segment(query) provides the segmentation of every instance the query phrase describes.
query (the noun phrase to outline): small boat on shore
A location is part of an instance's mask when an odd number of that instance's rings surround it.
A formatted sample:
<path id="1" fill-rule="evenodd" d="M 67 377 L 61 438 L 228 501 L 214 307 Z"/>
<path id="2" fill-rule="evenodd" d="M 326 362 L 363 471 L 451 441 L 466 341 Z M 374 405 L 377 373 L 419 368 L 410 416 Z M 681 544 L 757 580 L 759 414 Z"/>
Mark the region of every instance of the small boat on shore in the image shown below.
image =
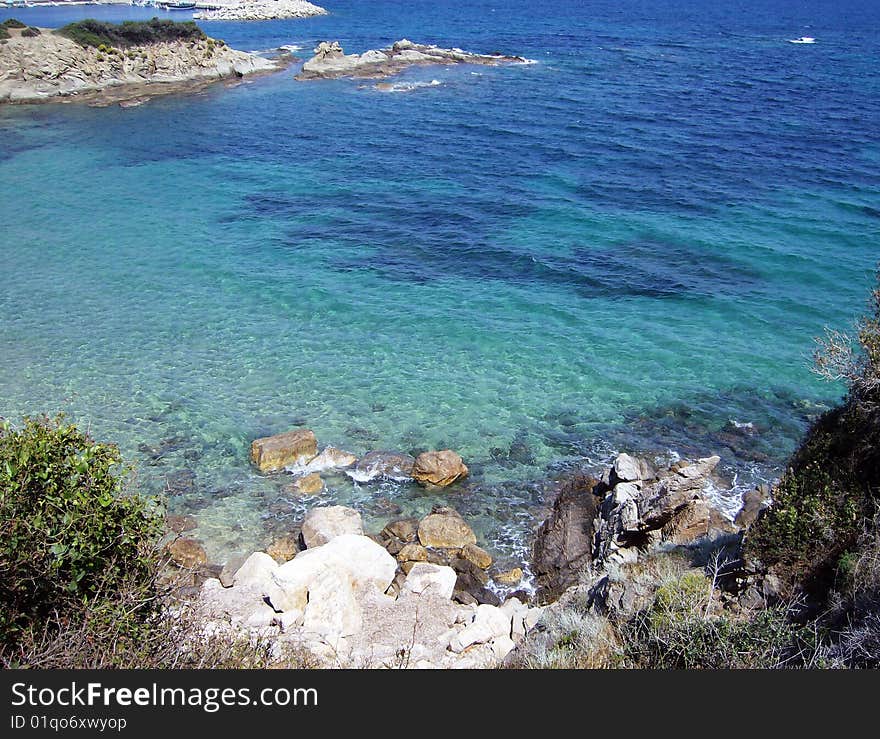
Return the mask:
<path id="1" fill-rule="evenodd" d="M 156 4 L 160 9 L 168 11 L 192 11 L 196 10 L 196 2 L 163 2 Z"/>

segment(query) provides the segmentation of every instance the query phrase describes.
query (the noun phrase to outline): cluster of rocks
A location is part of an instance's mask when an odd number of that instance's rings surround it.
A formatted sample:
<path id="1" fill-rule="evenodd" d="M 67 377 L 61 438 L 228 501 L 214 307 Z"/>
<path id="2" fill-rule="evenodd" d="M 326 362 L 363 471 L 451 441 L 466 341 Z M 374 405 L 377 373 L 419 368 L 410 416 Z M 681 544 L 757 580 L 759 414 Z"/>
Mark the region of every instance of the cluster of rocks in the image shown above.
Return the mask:
<path id="1" fill-rule="evenodd" d="M 353 454 L 333 447 L 327 447 L 318 453 L 317 440 L 312 430 L 296 429 L 285 433 L 256 439 L 251 443 L 251 461 L 263 472 L 288 471 L 296 477 L 289 491 L 312 494 L 324 488 L 320 472 L 331 470 L 343 472 L 359 483 L 384 478 L 400 481 L 413 480 L 426 487 L 446 487 L 466 477 L 469 471 L 459 455 L 452 450 L 430 451 L 424 452 L 415 457 L 403 453 L 387 451 L 370 451 L 360 458 Z"/>
<path id="2" fill-rule="evenodd" d="M 192 87 L 223 79 L 277 70 L 277 63 L 259 56 L 235 50 L 211 39 L 161 42 L 106 51 L 81 46 L 70 39 L 48 32 L 32 37 L 15 36 L 0 46 L 0 102 L 31 103 L 52 99 L 65 100 L 90 100 L 105 96 L 112 102 L 129 101 L 147 93 L 151 95 L 179 91 L 184 84 Z"/>
<path id="3" fill-rule="evenodd" d="M 740 558 L 742 535 L 769 502 L 771 491 L 765 484 L 743 494 L 743 507 L 733 522 L 706 499 L 705 490 L 719 482 L 714 476 L 720 457 L 677 462 L 666 469 L 657 470 L 646 460 L 620 453 L 599 480 L 582 474 L 564 484 L 549 516 L 538 529 L 534 545 L 532 567 L 535 572 L 539 599 L 562 609 L 570 598 L 586 596 L 586 601 L 600 613 L 615 612 L 629 614 L 648 603 L 657 586 L 638 564 L 644 559 L 678 552 L 701 572 L 710 550 L 724 554 L 717 584 L 726 590 L 723 600 L 729 607 L 760 608 L 773 598 L 775 584 L 757 572 L 750 572 Z"/>
<path id="4" fill-rule="evenodd" d="M 530 608 L 515 596 L 498 605 L 471 600 L 462 604 L 461 575 L 450 565 L 429 561 L 433 551 L 451 557 L 454 548 L 464 563 L 476 559 L 488 567 L 492 559 L 472 541 L 473 532 L 453 519 L 458 515 L 448 510 L 434 511 L 413 526 L 411 521 L 392 521 L 380 537 L 365 536 L 359 514 L 350 508 L 336 507 L 311 509 L 303 522 L 299 542 L 306 547 L 283 562 L 265 552 L 255 552 L 245 559 L 227 563 L 218 577 L 205 579 L 198 600 L 207 633 L 238 633 L 269 638 L 280 656 L 287 645 L 306 650 L 322 664 L 335 667 L 487 667 L 505 658 L 538 622 L 543 609 Z M 391 542 L 402 543 L 395 558 L 390 552 L 397 547 Z M 453 548 L 430 544 L 461 544 Z"/>
<path id="5" fill-rule="evenodd" d="M 542 599 L 552 599 L 581 580 L 585 572 L 601 571 L 606 565 L 632 563 L 638 560 L 640 554 L 662 545 L 673 546 L 686 545 L 714 534 L 732 533 L 738 528 L 705 498 L 704 490 L 710 483 L 719 460 L 717 456 L 690 462 L 681 461 L 664 470 L 657 470 L 645 460 L 621 453 L 600 479 L 580 475 L 564 485 L 553 506 L 551 513 L 538 530 L 533 551 L 533 566 Z"/>
<path id="6" fill-rule="evenodd" d="M 223 3 L 220 7 L 195 13 L 192 18 L 199 20 L 266 20 L 306 18 L 323 15 L 327 15 L 327 11 L 323 8 L 303 0 L 233 0 L 233 2 Z"/>
<path id="7" fill-rule="evenodd" d="M 306 650 L 327 667 L 485 667 L 505 660 L 531 629 L 541 630 L 541 608 L 529 608 L 533 592 L 520 568 L 501 572 L 463 517 L 451 506 L 436 506 L 423 518 L 395 518 L 376 534 L 365 534 L 360 513 L 343 505 L 309 509 L 300 526 L 275 540 L 265 551 L 231 558 L 223 567 L 208 565 L 204 550 L 193 539 L 177 538 L 169 546 L 177 566 L 197 570 L 198 598 L 208 629 L 268 636 L 280 651 L 289 644 Z M 714 477 L 719 457 L 679 462 L 660 470 L 645 460 L 621 453 L 599 479 L 581 474 L 564 483 L 550 514 L 537 531 L 531 566 L 536 578 L 538 600 L 550 605 L 551 619 L 575 597 L 600 613 L 630 614 L 650 603 L 658 585 L 640 561 L 674 551 L 697 551 L 705 542 L 732 541 L 736 550 L 741 534 L 767 503 L 771 491 L 764 486 L 744 494 L 741 513 L 732 522 L 706 499 L 705 490 L 719 481 Z M 360 458 L 329 446 L 319 453 L 313 432 L 303 429 L 255 440 L 251 450 L 253 462 L 264 470 L 296 470 L 295 485 L 305 486 L 310 477 L 322 485 L 318 470 L 341 468 L 352 475 L 422 479 L 423 484 L 440 484 L 457 476 L 449 474 L 447 453 L 431 452 L 417 458 L 389 452 L 372 452 Z M 774 597 L 774 583 L 763 574 L 734 566 L 724 607 L 761 607 Z M 169 528 L 182 532 L 192 527 L 191 517 L 169 517 Z"/>
<path id="8" fill-rule="evenodd" d="M 314 50 L 314 56 L 303 64 L 302 70 L 297 76 L 298 80 L 329 79 L 344 77 L 383 78 L 396 74 L 411 66 L 468 64 L 495 65 L 506 63 L 527 63 L 525 58 L 497 53 L 487 55 L 467 52 L 457 48 L 446 49 L 431 45 L 417 44 L 403 38 L 388 48 L 367 51 L 362 54 L 345 54 L 338 41 L 323 41 Z"/>
<path id="9" fill-rule="evenodd" d="M 522 568 L 503 570 L 493 566 L 493 556 L 478 545 L 473 530 L 455 509 L 448 506 L 435 506 L 430 513 L 420 520 L 414 518 L 393 520 L 384 527 L 376 539 L 399 563 L 400 573 L 395 582 L 395 587 L 402 587 L 404 578 L 425 563 L 451 568 L 455 575 L 451 596 L 458 603 L 469 605 L 475 604 L 502 605 L 497 593 L 521 584 L 524 576 Z M 529 601 L 531 594 L 525 588 L 512 593 L 521 601 Z"/>

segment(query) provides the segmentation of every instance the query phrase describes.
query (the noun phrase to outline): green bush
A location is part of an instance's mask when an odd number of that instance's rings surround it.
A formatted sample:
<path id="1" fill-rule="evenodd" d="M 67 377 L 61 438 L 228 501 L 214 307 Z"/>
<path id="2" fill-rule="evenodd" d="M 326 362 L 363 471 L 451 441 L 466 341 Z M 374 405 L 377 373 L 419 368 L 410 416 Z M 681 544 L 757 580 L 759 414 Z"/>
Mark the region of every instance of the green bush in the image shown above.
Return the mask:
<path id="1" fill-rule="evenodd" d="M 71 40 L 84 47 L 98 47 L 103 44 L 108 47 L 126 47 L 147 45 L 161 42 L 199 40 L 206 38 L 204 32 L 192 21 L 178 22 L 155 18 L 148 21 L 126 21 L 120 24 L 115 24 L 89 19 L 69 24 L 54 32 Z"/>
<path id="2" fill-rule="evenodd" d="M 10 38 L 10 35 L 8 31 L 5 27 L 0 26 L 0 40 L 5 40 Z"/>
<path id="3" fill-rule="evenodd" d="M 27 24 L 24 23 L 14 18 L 10 18 L 0 23 L 0 27 L 8 29 L 10 28 L 21 29 L 27 28 Z"/>
<path id="4" fill-rule="evenodd" d="M 41 35 L 40 29 L 33 27 L 28 27 L 21 32 L 21 36 L 26 37 L 35 37 Z"/>
<path id="5" fill-rule="evenodd" d="M 126 471 L 116 446 L 97 443 L 60 417 L 52 420 L 45 418 L 26 418 L 20 429 L 5 423 L 0 428 L 0 641 L 15 641 L 16 633 L 32 624 L 47 621 L 56 611 L 73 613 L 109 597 L 124 583 L 151 582 L 157 567 L 151 551 L 162 531 L 162 517 L 154 502 L 125 492 Z"/>

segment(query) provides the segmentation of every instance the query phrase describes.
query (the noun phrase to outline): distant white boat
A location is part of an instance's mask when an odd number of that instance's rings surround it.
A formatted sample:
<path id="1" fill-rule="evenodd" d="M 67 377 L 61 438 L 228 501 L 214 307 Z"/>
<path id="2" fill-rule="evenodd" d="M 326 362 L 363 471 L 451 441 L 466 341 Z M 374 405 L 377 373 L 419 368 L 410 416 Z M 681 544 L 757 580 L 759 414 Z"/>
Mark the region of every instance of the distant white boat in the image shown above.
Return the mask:
<path id="1" fill-rule="evenodd" d="M 812 44 L 816 42 L 816 39 L 812 37 L 801 37 L 797 39 L 790 39 L 789 42 L 799 44 Z"/>

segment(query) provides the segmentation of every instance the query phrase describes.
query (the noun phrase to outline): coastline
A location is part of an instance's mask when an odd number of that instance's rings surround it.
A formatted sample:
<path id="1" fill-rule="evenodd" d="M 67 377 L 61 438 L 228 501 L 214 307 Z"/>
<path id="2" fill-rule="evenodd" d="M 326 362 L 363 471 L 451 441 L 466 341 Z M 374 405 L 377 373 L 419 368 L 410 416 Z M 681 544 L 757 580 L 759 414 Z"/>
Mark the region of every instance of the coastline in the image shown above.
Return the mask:
<path id="1" fill-rule="evenodd" d="M 79 102 L 100 106 L 141 101 L 152 96 L 198 91 L 215 83 L 281 71 L 294 62 L 288 53 L 272 59 L 233 49 L 208 37 L 128 46 L 124 49 L 84 47 L 47 29 L 40 29 L 39 35 L 26 38 L 15 32 L 0 48 L 0 66 L 9 70 L 0 81 L 0 104 L 30 104 L 56 102 Z"/>

